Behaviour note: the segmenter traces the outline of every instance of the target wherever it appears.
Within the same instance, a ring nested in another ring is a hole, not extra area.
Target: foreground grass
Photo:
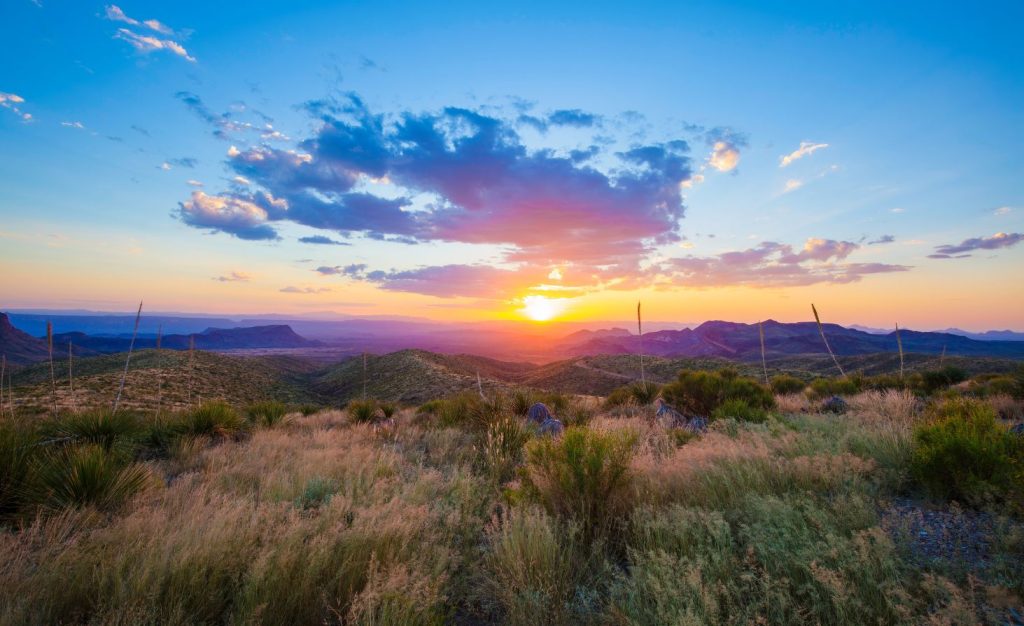
[[[438,416],[401,413],[385,426],[334,411],[283,420],[241,439],[202,434],[175,439],[166,457],[143,464],[151,475],[165,479],[115,511],[90,507],[47,509],[0,534],[0,623],[181,624],[205,623],[384,624],[500,623],[519,624],[938,624],[1001,623],[1021,599],[1024,534],[1015,518],[997,513],[1002,530],[987,570],[963,570],[938,561],[921,566],[898,534],[883,530],[883,519],[891,499],[916,497],[911,469],[916,406],[904,395],[859,397],[847,418],[784,413],[757,425],[722,418],[697,440],[676,436],[635,411],[595,417],[570,428],[560,442],[536,438],[504,412],[476,428],[444,426]]]

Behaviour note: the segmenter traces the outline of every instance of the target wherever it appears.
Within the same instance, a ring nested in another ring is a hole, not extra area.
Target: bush
[[[774,406],[774,398],[770,390],[753,379],[739,376],[732,370],[727,369],[715,372],[684,370],[680,371],[676,380],[663,388],[662,395],[667,402],[682,411],[702,416],[710,416],[714,410],[730,400],[742,400],[751,408],[769,409]]]
[[[490,424],[482,439],[480,447],[481,462],[487,475],[500,484],[512,478],[516,469],[523,460],[525,443],[531,438],[531,431],[519,416],[510,416]]]
[[[807,387],[806,383],[802,380],[793,376],[785,374],[780,374],[773,377],[770,382],[770,386],[773,393],[781,395],[795,394],[803,391]]]
[[[295,409],[304,417],[308,417],[317,413],[321,410],[321,406],[314,404],[309,403],[300,405]]]
[[[769,417],[769,412],[760,407],[750,406],[745,400],[739,399],[731,399],[726,401],[712,412],[713,419],[721,419],[732,418],[741,421],[760,423],[766,422]]]
[[[527,464],[524,473],[524,492],[543,506],[548,512],[579,524],[585,538],[607,535],[630,511],[633,477],[629,467],[636,441],[636,435],[628,431],[598,432],[583,428],[568,428],[561,439],[542,438],[531,441],[526,450]]]
[[[935,496],[953,499],[973,505],[1019,497],[1024,485],[1024,439],[1014,435],[998,422],[991,406],[975,400],[962,399],[945,402],[934,408],[932,417],[927,423],[917,426],[914,431],[915,446],[912,457],[912,475]]]
[[[281,423],[288,412],[288,408],[284,403],[276,401],[264,401],[252,404],[248,407],[246,412],[250,422],[256,425],[272,428]]]
[[[812,399],[822,399],[834,396],[853,395],[860,391],[860,379],[855,377],[847,378],[818,378],[813,380],[809,385],[808,394]]]
[[[398,410],[397,404],[390,402],[382,402],[379,404],[379,408],[382,414],[385,419],[390,419]]]
[[[69,444],[95,444],[108,453],[115,453],[127,457],[131,455],[141,436],[145,432],[140,421],[135,415],[125,412],[114,412],[103,410],[95,410],[63,415],[56,420],[43,426],[42,430],[45,437],[54,441],[65,440]]]
[[[152,477],[148,469],[140,463],[124,464],[112,454],[95,444],[86,444],[52,452],[41,457],[33,469],[30,499],[46,509],[57,511],[67,508],[83,506],[94,506],[100,509],[112,509],[120,506],[136,494],[152,484]]]
[[[302,493],[295,499],[295,507],[304,510],[316,509],[330,502],[331,498],[338,492],[340,488],[337,481],[317,476],[312,478],[307,481]]]
[[[357,423],[369,423],[374,421],[377,417],[379,408],[377,402],[373,400],[365,400],[355,399],[350,401],[346,406],[346,411],[351,420]]]
[[[243,430],[245,426],[244,421],[231,406],[223,402],[216,401],[206,403],[194,409],[185,412],[179,415],[173,427],[175,434],[179,436],[207,436],[213,438],[222,438],[235,436]]]
[[[920,372],[921,380],[921,389],[927,394],[931,394],[935,392],[960,383],[967,379],[967,375],[965,371],[958,367],[950,365],[936,370],[929,370]]]

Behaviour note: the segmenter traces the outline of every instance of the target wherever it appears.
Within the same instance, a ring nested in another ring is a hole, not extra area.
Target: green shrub
[[[773,393],[783,395],[798,393],[802,392],[807,387],[806,383],[802,380],[793,376],[785,374],[780,374],[771,378],[770,386]]]
[[[398,410],[398,405],[394,403],[390,402],[382,402],[379,404],[379,408],[382,414],[385,419],[390,419]]]
[[[652,382],[638,382],[629,386],[630,393],[634,401],[641,406],[646,406],[651,404],[659,395],[661,391],[660,386]]]
[[[357,423],[368,423],[372,422],[377,418],[379,406],[375,400],[370,399],[364,400],[358,399],[350,400],[346,407],[346,411],[351,420]]]
[[[205,403],[198,407],[178,415],[174,425],[174,433],[179,436],[207,436],[213,438],[222,438],[234,436],[244,430],[245,422],[231,406],[223,402],[216,401]]]
[[[627,385],[613,389],[606,397],[604,404],[606,408],[615,408],[629,405],[633,403],[633,396],[631,390],[631,386]]]
[[[69,444],[93,444],[100,447],[105,451],[129,457],[132,453],[139,439],[145,431],[139,418],[133,414],[121,411],[115,413],[104,409],[65,414],[42,427],[44,437],[53,441],[65,440]]]
[[[732,418],[741,421],[759,423],[765,422],[769,417],[769,412],[758,406],[752,406],[742,399],[729,399],[712,411],[711,417],[715,419],[721,419]]]
[[[282,422],[288,412],[288,408],[284,403],[277,401],[262,401],[250,405],[246,411],[249,421],[255,425],[272,428]]]
[[[321,410],[321,406],[314,404],[309,403],[300,405],[295,409],[304,417],[308,417],[317,413]]]
[[[935,496],[953,499],[974,505],[996,500],[1019,497],[1024,484],[1024,438],[1011,434],[1008,429],[997,421],[994,409],[983,402],[967,399],[946,401],[934,408],[932,417],[927,423],[917,426],[914,431],[915,446],[912,457],[912,475]]]
[[[951,386],[961,383],[967,379],[967,374],[963,369],[950,365],[939,369],[920,372],[921,380],[921,390],[928,394],[931,394]]]
[[[45,509],[56,511],[79,506],[94,506],[100,509],[111,509],[116,508],[153,483],[152,475],[144,465],[137,463],[125,464],[99,445],[86,444],[53,451],[40,457],[33,467],[30,499]]]
[[[633,478],[629,465],[636,441],[635,433],[627,431],[598,432],[583,428],[568,428],[561,439],[541,438],[528,443],[526,455],[527,463],[524,473],[524,492],[538,502],[550,513],[577,523],[586,538],[606,535],[630,512]]]
[[[730,400],[741,400],[751,407],[765,409],[774,407],[774,398],[770,390],[753,379],[737,375],[734,370],[727,369],[715,372],[686,370],[680,371],[675,381],[662,388],[662,397],[670,404],[681,411],[709,417],[714,410]]]
[[[296,499],[294,505],[298,508],[304,510],[316,509],[330,502],[331,498],[340,490],[338,483],[334,480],[317,476],[312,478],[307,481],[302,493]]]
[[[810,399],[821,399],[836,396],[853,395],[857,393],[861,390],[859,383],[861,382],[858,378],[852,377],[847,378],[818,378],[813,380],[810,384],[807,392]]]

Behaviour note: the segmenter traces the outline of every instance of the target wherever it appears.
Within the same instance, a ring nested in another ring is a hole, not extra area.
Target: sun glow
[[[522,313],[531,320],[541,322],[551,320],[562,311],[563,307],[559,301],[538,295],[533,295],[524,297],[523,302]]]

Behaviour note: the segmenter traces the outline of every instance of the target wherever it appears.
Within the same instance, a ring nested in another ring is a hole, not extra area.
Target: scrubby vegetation
[[[172,411],[67,413],[46,418],[17,415],[0,421],[0,624],[246,623],[342,624],[920,624],[1009,623],[1024,594],[1024,437],[1011,433],[1007,418],[1021,407],[1017,373],[958,381],[947,372],[931,393],[912,375],[885,380],[856,376],[815,383],[809,378],[775,376],[770,386],[726,368],[712,371],[683,370],[666,386],[630,384],[602,399],[516,388],[474,389],[430,400],[413,409],[377,399],[353,400],[342,410],[291,407],[271,401],[209,402]],[[649,404],[658,394],[680,410],[713,418],[706,433],[667,428],[655,421]],[[558,438],[543,436],[523,417],[534,402],[544,402],[569,428]],[[819,397],[842,395],[849,408],[843,415],[821,415]]]

